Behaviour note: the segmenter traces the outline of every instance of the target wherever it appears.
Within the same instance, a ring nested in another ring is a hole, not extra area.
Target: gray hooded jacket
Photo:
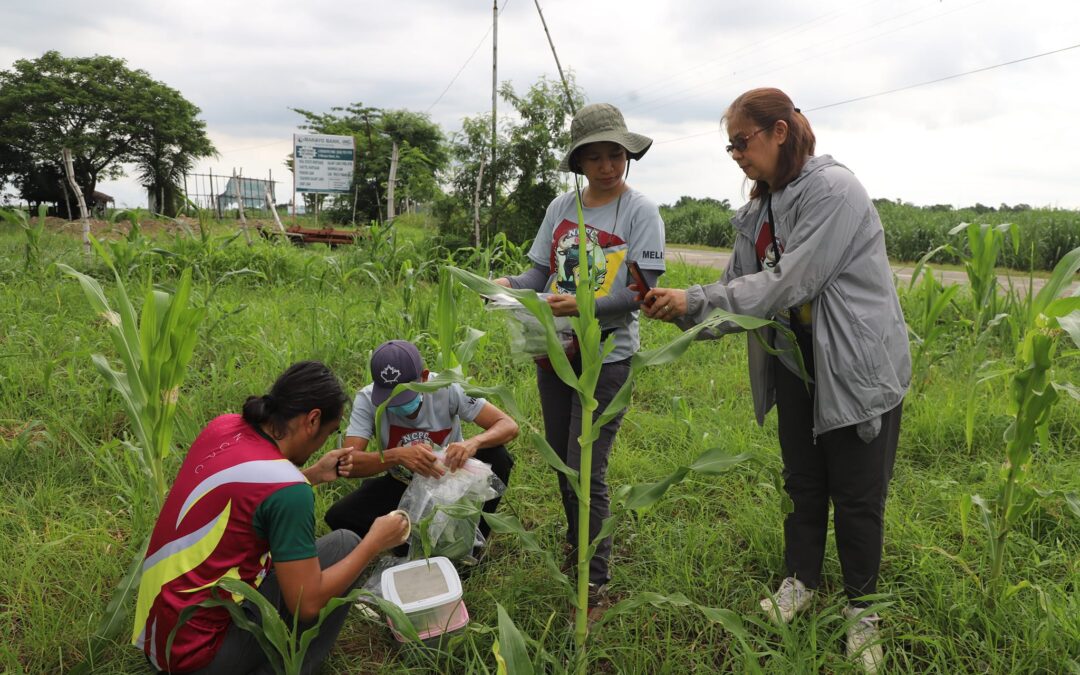
[[[883,229],[877,212],[864,188],[846,167],[826,155],[810,158],[796,179],[772,196],[775,234],[784,244],[781,260],[774,268],[758,271],[754,242],[755,231],[765,205],[763,198],[744,205],[731,220],[737,234],[733,254],[720,282],[687,289],[688,311],[679,324],[685,329],[704,320],[714,309],[770,319],[783,310],[811,302],[815,386],[814,435],[846,426],[873,421],[900,403],[911,381],[911,364],[907,332],[885,249]],[[749,371],[756,416],[760,425],[775,402],[773,370],[776,362],[753,336],[748,336]],[[761,329],[766,342],[772,344],[774,329]],[[740,330],[726,323],[719,333]]]

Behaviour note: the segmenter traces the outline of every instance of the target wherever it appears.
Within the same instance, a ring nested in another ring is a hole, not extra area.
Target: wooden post
[[[491,210],[489,231],[495,232],[495,225],[497,182],[497,166],[496,162],[497,142],[497,57],[498,23],[498,0],[493,0],[493,64],[492,87],[491,156]]]
[[[478,174],[474,199],[474,246],[480,248],[480,221],[479,212],[480,192],[482,184],[482,180],[484,169],[484,159],[482,156]]]
[[[210,207],[214,212],[217,219],[220,220],[222,216],[220,207],[220,203],[217,196],[212,169],[208,169],[209,173],[210,195]]]
[[[236,195],[238,206],[238,214],[240,222],[240,226],[245,237],[246,243],[250,246],[252,243],[251,236],[247,226],[247,223],[243,208],[243,201],[242,191],[240,188],[240,180],[234,168],[233,175],[234,194]],[[242,168],[241,173],[242,176]]]
[[[76,197],[83,223],[83,230],[84,252],[88,257],[91,253],[90,234],[90,225],[88,212],[83,194],[75,179],[74,175],[73,162],[70,150],[65,147],[62,152],[67,178],[70,185]]]
[[[395,214],[394,191],[399,158],[399,146],[395,139],[392,146],[392,152],[390,169],[388,181],[387,204],[387,222],[394,220]]]
[[[265,192],[266,201],[271,211],[278,230],[284,234],[285,230],[281,221],[272,197],[269,187],[268,187]]]

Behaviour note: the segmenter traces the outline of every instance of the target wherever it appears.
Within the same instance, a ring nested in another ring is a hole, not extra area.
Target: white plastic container
[[[422,639],[426,640],[463,627],[468,621],[468,615],[461,600],[462,590],[459,576],[452,563],[445,557],[435,557],[428,559],[414,560],[384,570],[381,577],[381,588],[383,597],[400,607],[410,620]],[[405,639],[394,630],[395,637],[400,640]]]

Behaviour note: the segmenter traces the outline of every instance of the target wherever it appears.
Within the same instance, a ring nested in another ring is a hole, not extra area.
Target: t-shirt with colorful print
[[[637,261],[641,268],[662,273],[665,269],[665,229],[657,206],[640,192],[629,188],[618,198],[602,206],[582,209],[587,237],[586,247],[588,262],[592,268],[595,296],[599,298],[632,283],[625,264],[627,260]],[[534,264],[547,267],[550,275],[544,290],[551,293],[570,294],[576,291],[575,273],[579,265],[579,234],[575,192],[568,192],[554,199],[549,206],[528,256]],[[604,362],[620,361],[633,355],[639,349],[638,314],[637,310],[600,318],[601,331],[613,333],[614,348]]]
[[[382,418],[379,436],[383,444],[379,450],[425,442],[444,447],[451,443],[463,440],[461,420],[472,422],[486,406],[486,399],[469,396],[459,384],[452,384],[432,392],[422,393],[423,401],[415,418],[402,417],[385,410]],[[355,397],[346,434],[371,440],[374,436],[375,413],[376,407],[372,401],[372,385],[368,384]],[[406,481],[411,479],[411,473],[403,467],[395,467],[390,471],[394,477]],[[436,373],[430,373],[429,377],[434,378]]]

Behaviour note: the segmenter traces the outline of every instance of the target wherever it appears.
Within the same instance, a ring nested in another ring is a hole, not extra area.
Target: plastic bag
[[[535,360],[548,358],[545,332],[539,320],[515,298],[504,294],[489,296],[485,308],[490,311],[499,311],[509,318],[510,350],[512,356],[521,360],[529,359]],[[569,354],[576,344],[574,332],[569,317],[554,317],[557,336],[565,352]],[[548,294],[538,294],[542,299]]]
[[[476,459],[468,459],[464,466],[453,472],[448,471],[438,479],[414,474],[399,503],[399,508],[407,512],[414,527],[410,536],[410,555],[415,558],[425,555],[422,538],[426,536],[431,545],[430,556],[444,556],[452,560],[459,560],[472,552],[474,545],[484,542],[477,531],[480,517],[480,509],[485,502],[502,494],[506,487],[492,471],[489,465]],[[469,515],[451,514],[436,507],[450,505],[472,505],[476,510]],[[434,452],[443,461],[444,453],[441,449]]]

